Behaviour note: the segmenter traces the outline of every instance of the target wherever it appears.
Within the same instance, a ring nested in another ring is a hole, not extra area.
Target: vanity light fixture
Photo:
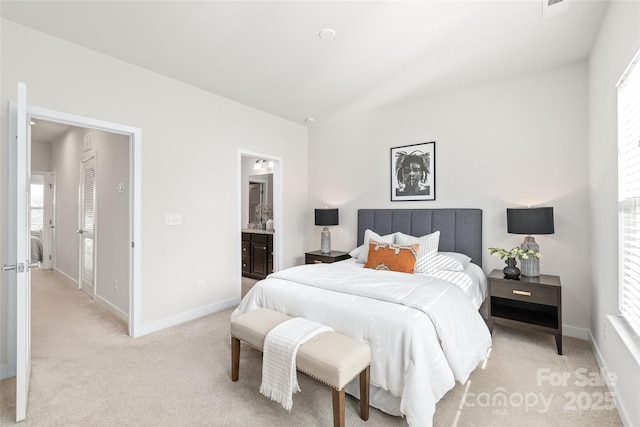
[[[254,170],[264,170],[268,168],[273,168],[274,164],[273,160],[268,161],[264,159],[257,159],[255,163],[253,169]]]

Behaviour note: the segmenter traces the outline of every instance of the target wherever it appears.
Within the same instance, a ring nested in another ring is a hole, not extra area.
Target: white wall
[[[129,279],[130,223],[129,212],[130,214],[129,192],[131,188],[129,173],[129,137],[122,135],[95,130],[91,130],[92,150],[84,153],[83,158],[90,154],[96,154],[96,179],[95,183],[96,199],[96,251],[97,257],[95,290],[97,299],[119,315],[124,319],[128,318],[130,302],[129,297]],[[122,183],[122,192],[117,188]]]
[[[307,210],[307,128],[165,77],[32,30],[3,19],[1,26],[1,86],[2,124],[7,124],[7,101],[16,99],[17,81],[28,83],[30,105],[142,128],[142,222],[141,261],[141,313],[142,329],[148,332],[190,317],[232,304],[240,298],[240,232],[235,226],[239,217],[236,187],[238,149],[270,153],[282,159],[283,202],[283,268],[301,260],[304,254],[305,241],[298,236],[304,235]],[[177,227],[164,226],[165,213],[181,213],[183,224]],[[7,188],[3,179],[2,196],[2,235],[6,234]],[[1,165],[6,171],[7,157],[7,136],[3,132]],[[205,280],[206,291],[202,293],[197,291],[198,280]],[[7,262],[6,243],[2,244],[2,262]]]
[[[36,142],[32,142],[31,161],[31,170],[39,172],[51,172],[51,145],[48,143]]]
[[[618,229],[617,206],[617,97],[616,84],[640,46],[640,2],[611,1],[591,55],[589,66],[589,119],[590,189],[592,218],[590,222],[592,257],[590,272],[592,278],[591,297],[591,338],[601,363],[610,371],[617,375],[618,380],[614,388],[618,396],[620,408],[630,426],[640,426],[640,407],[637,400],[640,395],[640,340],[635,338],[636,350],[631,350],[622,339],[635,340],[624,326],[617,328],[609,321],[608,315],[618,315],[618,254],[617,245]]]
[[[356,246],[356,213],[358,208],[425,208],[474,207],[483,209],[484,247],[497,246],[510,248],[520,244],[524,236],[506,234],[506,208],[527,205],[554,207],[556,234],[536,237],[544,257],[541,261],[541,273],[560,275],[563,287],[563,321],[566,334],[586,338],[589,325],[589,290],[590,286],[587,103],[587,64],[583,62],[441,94],[412,103],[390,106],[359,119],[325,124],[318,123],[310,130],[309,167],[310,209],[326,205],[340,208],[340,225],[332,228],[332,249],[347,251]],[[436,202],[390,202],[390,147],[436,141]],[[486,251],[483,256],[484,271],[505,267],[499,258],[490,256]],[[317,249],[320,243],[318,230],[310,225],[308,250]]]

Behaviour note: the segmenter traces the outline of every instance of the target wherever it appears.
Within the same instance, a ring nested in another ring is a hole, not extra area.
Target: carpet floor
[[[302,392],[295,394],[291,413],[259,394],[261,367],[260,352],[243,345],[239,382],[231,383],[230,376],[229,309],[149,335],[134,339],[127,337],[127,325],[83,294],[62,282],[50,271],[34,271],[32,285],[32,370],[27,417],[21,426],[332,426],[331,389],[302,374],[297,374]],[[623,426],[588,343],[581,340],[564,337],[564,355],[557,356],[553,337],[496,326],[493,335],[493,347],[487,360],[474,371],[466,384],[458,384],[437,404],[434,426]],[[357,400],[347,395],[346,426],[406,426],[406,420],[372,409],[367,423],[359,418]],[[0,381],[0,425],[15,425],[15,378]]]

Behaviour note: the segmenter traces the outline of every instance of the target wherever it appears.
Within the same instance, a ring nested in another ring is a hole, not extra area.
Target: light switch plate
[[[166,215],[165,213],[165,225],[170,226],[178,226],[182,224],[181,215],[180,213],[174,214],[176,213],[172,214],[167,213]]]

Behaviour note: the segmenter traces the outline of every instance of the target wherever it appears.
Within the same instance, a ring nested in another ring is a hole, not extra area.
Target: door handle
[[[83,229],[79,229],[78,231],[77,229],[77,233],[82,234],[84,233],[84,230]]]
[[[16,270],[16,264],[12,264],[10,265],[4,265],[1,271],[5,271]],[[30,270],[30,268],[38,267],[39,263],[37,262],[35,263],[28,263],[27,266]],[[24,264],[20,263],[18,267],[17,272],[24,272]]]
[[[8,271],[13,270],[17,272],[15,273],[24,273],[25,271],[25,263],[15,263],[17,264],[5,265],[3,267],[3,271]],[[30,266],[29,264],[26,265]]]

